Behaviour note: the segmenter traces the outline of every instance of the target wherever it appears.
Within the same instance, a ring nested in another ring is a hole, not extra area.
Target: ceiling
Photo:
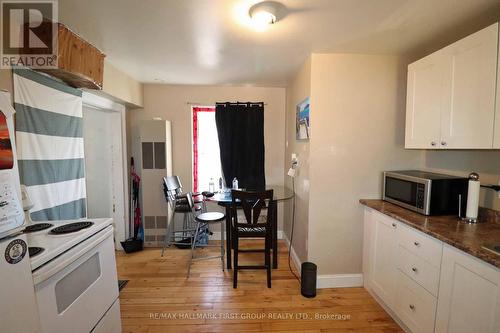
[[[249,24],[248,9],[256,0],[59,0],[59,20],[105,52],[109,62],[141,82],[179,84],[284,86],[289,79],[311,52],[324,53],[354,53],[387,54],[421,56],[479,29],[500,18],[500,0],[277,0],[288,8],[286,16],[265,31],[256,31]]]

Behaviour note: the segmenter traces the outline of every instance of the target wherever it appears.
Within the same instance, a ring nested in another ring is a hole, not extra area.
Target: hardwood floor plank
[[[266,288],[265,270],[244,270],[239,275],[237,290],[232,288],[232,271],[222,271],[220,261],[214,260],[196,262],[192,267],[190,279],[186,278],[187,267],[190,251],[173,248],[166,249],[164,258],[160,256],[161,249],[149,249],[131,254],[117,252],[117,266],[119,278],[131,280],[120,293],[120,298],[123,332],[130,333],[191,332],[299,332],[310,333],[333,332],[388,333],[403,332],[398,326],[364,288],[343,288],[319,289],[316,298],[309,299],[300,296],[300,284],[289,271],[286,245],[280,240],[279,249],[279,269],[272,270],[272,288]],[[241,253],[240,259],[241,264],[256,264],[264,261],[261,253]],[[197,256],[217,254],[217,248],[208,248],[197,251]],[[255,247],[260,243],[250,240],[245,243],[248,248]]]

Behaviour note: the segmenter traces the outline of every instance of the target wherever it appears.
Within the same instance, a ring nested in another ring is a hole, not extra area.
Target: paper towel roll
[[[479,196],[480,188],[480,181],[478,180],[469,180],[468,185],[467,205],[466,212],[466,218],[471,219],[477,219],[478,215]]]

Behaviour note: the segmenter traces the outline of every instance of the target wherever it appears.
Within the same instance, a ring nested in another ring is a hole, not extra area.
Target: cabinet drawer
[[[399,249],[398,264],[398,268],[404,273],[433,295],[437,297],[438,291],[440,270],[418,256],[410,252],[405,248],[400,246]]]
[[[434,331],[435,315],[436,311],[437,299],[403,273],[399,271],[398,280],[397,291],[396,312],[400,320],[410,329],[412,333],[428,333]]]
[[[395,219],[377,211],[372,211],[372,222],[378,222],[391,227],[396,230],[401,223],[399,222]]]
[[[432,265],[439,268],[441,264],[442,252],[442,242],[439,241],[416,230],[401,224],[398,230],[398,239],[399,245],[405,248],[414,254],[427,261]]]

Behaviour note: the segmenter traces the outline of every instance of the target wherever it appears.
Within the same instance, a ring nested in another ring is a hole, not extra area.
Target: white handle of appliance
[[[95,235],[91,237],[89,242],[85,242],[84,246],[80,246],[78,245],[73,248],[62,254],[57,258],[49,262],[37,270],[33,272],[33,276],[34,284],[36,285],[48,279],[66,267],[80,257],[101,243],[109,237],[113,235],[113,229],[110,225],[107,228]]]

